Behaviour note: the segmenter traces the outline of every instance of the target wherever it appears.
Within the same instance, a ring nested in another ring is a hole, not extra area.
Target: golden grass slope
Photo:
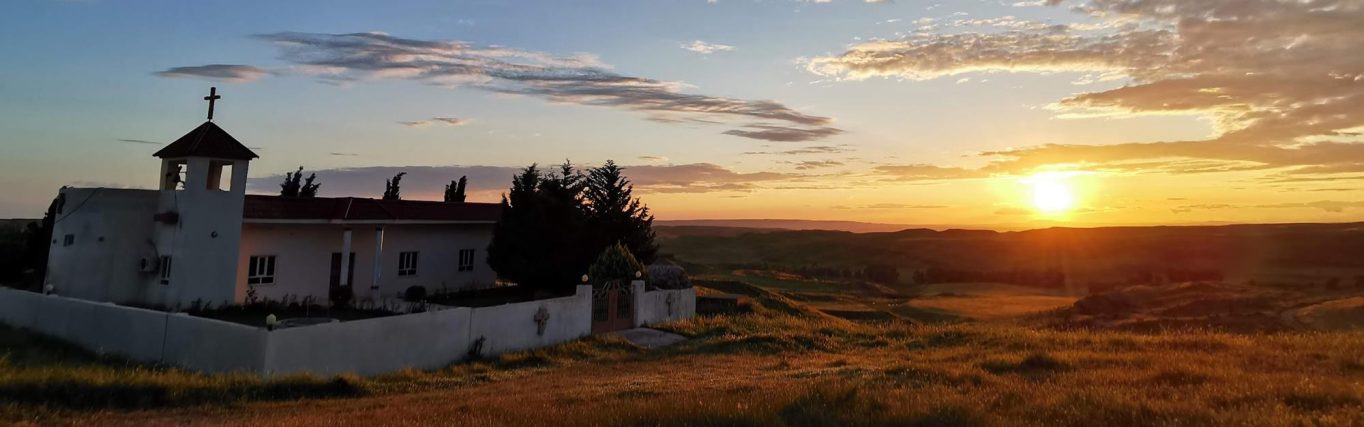
[[[430,372],[409,371],[360,381],[362,396],[345,398],[287,398],[283,400],[177,404],[137,409],[51,407],[36,402],[7,404],[5,419],[95,425],[324,425],[619,426],[648,425],[678,426],[945,425],[1113,426],[1136,425],[1364,425],[1364,334],[1354,332],[1241,335],[1197,331],[1145,334],[1127,332],[1067,331],[978,323],[915,326],[899,322],[866,324],[813,314],[790,315],[766,309],[759,314],[699,318],[667,325],[666,329],[693,337],[686,343],[666,349],[643,350],[613,338],[596,338]],[[16,386],[22,366],[0,366],[0,390]],[[90,379],[86,387],[106,387],[107,383]]]

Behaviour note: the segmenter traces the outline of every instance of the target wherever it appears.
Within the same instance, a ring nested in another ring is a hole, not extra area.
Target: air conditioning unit
[[[145,273],[153,273],[158,271],[159,265],[159,258],[149,257],[144,257],[139,260],[139,271]]]

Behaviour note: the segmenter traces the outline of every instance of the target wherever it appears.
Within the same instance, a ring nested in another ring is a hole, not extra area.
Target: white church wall
[[[496,277],[486,262],[486,248],[491,238],[491,224],[391,224],[384,226],[384,241],[380,265],[379,291],[382,297],[398,297],[410,286],[419,285],[434,293],[444,288],[449,291],[490,286]],[[245,299],[250,256],[276,255],[275,284],[256,285],[256,293],[259,298],[280,299],[287,295],[302,297],[312,295],[322,302],[328,301],[332,254],[341,252],[344,226],[333,224],[261,224],[249,223],[244,225],[237,268],[236,300]],[[356,254],[352,284],[356,299],[368,298],[373,281],[375,240],[374,225],[351,225],[352,235],[351,251]],[[419,260],[416,276],[400,276],[398,270],[400,252],[417,251]],[[458,271],[458,253],[460,249],[475,249],[474,271]]]
[[[169,306],[187,306],[196,301],[224,304],[235,301],[235,289],[244,200],[245,175],[249,162],[239,161],[233,164],[233,178],[228,191],[207,188],[210,160],[206,158],[189,157],[183,189],[159,191],[158,212],[176,212],[179,219],[173,224],[156,225],[155,238],[160,254],[171,256],[173,261],[169,283],[148,290],[145,299]]]
[[[52,284],[60,294],[98,301],[129,302],[140,301],[144,289],[153,284],[154,274],[139,271],[140,258],[155,258],[157,254],[151,243],[157,197],[157,192],[149,190],[98,188],[65,188],[60,191],[65,199],[63,209],[56,216],[48,263],[46,283]],[[67,235],[71,235],[71,245],[66,244]]]
[[[371,375],[399,370],[404,368],[433,369],[448,365],[464,358],[469,349],[468,332],[471,310],[467,308],[453,308],[444,310],[397,316],[283,329],[270,332],[266,354],[265,373],[310,372],[320,374],[356,373],[362,375]]]
[[[460,224],[456,225],[401,225],[385,227],[380,286],[382,296],[400,296],[409,286],[423,286],[430,293],[491,287],[495,282],[495,274],[487,264],[487,248],[492,236],[492,224]],[[409,276],[399,276],[398,271],[400,252],[415,251],[419,252],[417,274]],[[475,257],[471,271],[459,271],[459,252],[462,248],[474,250]],[[372,246],[373,238],[370,230],[370,241]]]
[[[322,304],[327,304],[329,288],[331,253],[340,252],[342,228],[338,226],[325,225],[282,224],[244,224],[240,252],[238,258],[236,296],[238,301],[244,300],[246,295],[249,263],[249,256],[276,256],[274,284],[256,286],[257,298],[281,300],[288,294],[301,298],[312,295]],[[360,266],[356,265],[356,280],[360,278]],[[361,259],[357,252],[357,262]]]
[[[638,282],[635,289],[636,326],[644,326],[689,318],[695,316],[696,298],[695,288],[679,289],[661,289],[644,291],[643,282]],[[672,299],[671,304],[668,298]]]
[[[482,337],[482,354],[486,356],[546,346],[569,341],[591,334],[591,285],[578,285],[574,296],[487,307],[472,308],[469,338],[471,345]],[[539,333],[536,317],[542,307],[548,316],[543,334]]]

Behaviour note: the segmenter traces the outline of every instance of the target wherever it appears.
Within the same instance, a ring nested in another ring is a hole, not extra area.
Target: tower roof
[[[155,153],[154,157],[165,158],[196,157],[205,157],[238,160],[249,160],[260,157],[210,120],[201,125]]]

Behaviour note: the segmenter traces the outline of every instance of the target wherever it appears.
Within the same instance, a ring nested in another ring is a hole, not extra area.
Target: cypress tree
[[[591,169],[586,178],[585,195],[588,213],[588,235],[592,237],[587,246],[588,253],[600,253],[609,246],[618,242],[624,245],[638,261],[646,265],[653,263],[657,256],[658,248],[652,228],[653,217],[639,199],[632,196],[633,185],[623,174],[624,169],[619,167],[609,159],[603,166]]]

